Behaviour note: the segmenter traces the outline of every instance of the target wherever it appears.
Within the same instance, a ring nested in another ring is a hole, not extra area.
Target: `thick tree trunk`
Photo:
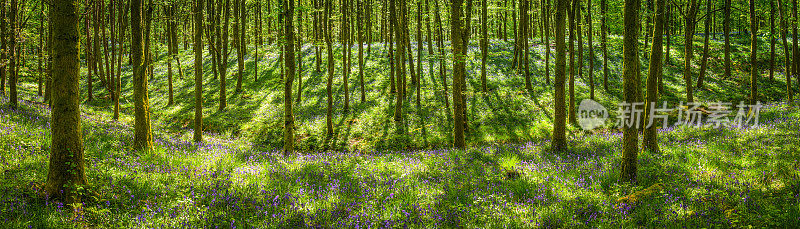
[[[554,84],[554,118],[552,144],[552,149],[555,151],[562,151],[567,149],[566,139],[565,88],[566,69],[565,36],[565,22],[567,15],[567,10],[569,7],[569,0],[556,0],[555,29],[556,57],[556,62]]]
[[[132,36],[131,47],[131,53],[133,61],[134,113],[135,111],[134,130],[134,148],[138,150],[148,150],[152,149],[152,137],[150,123],[148,88],[148,84],[146,74],[146,67],[143,62],[143,58],[147,50],[142,50],[143,45],[141,20],[142,12],[142,4],[141,0],[131,0],[131,32]]]
[[[462,99],[463,93],[461,85],[465,77],[465,64],[466,58],[463,54],[465,49],[463,39],[462,41],[463,31],[463,8],[462,10],[463,0],[452,0],[450,9],[451,17],[451,32],[453,60],[454,65],[453,74],[453,92],[454,114],[454,148],[465,148],[464,128],[464,100]]]
[[[87,185],[85,170],[84,149],[80,113],[79,73],[80,65],[79,56],[78,31],[79,19],[77,1],[55,1],[50,4],[50,15],[54,37],[52,45],[54,54],[53,69],[53,87],[51,126],[52,135],[49,166],[46,183],[44,187],[45,194],[49,197],[64,200],[69,203],[76,203],[81,202],[76,189],[83,186]]]
[[[638,29],[640,0],[625,0],[623,46],[623,74],[624,102],[631,104],[635,103],[639,101],[639,89],[640,75],[638,49]],[[621,173],[621,180],[624,182],[636,183],[637,173],[638,137],[638,127],[626,121],[621,128],[623,129],[623,153]]]

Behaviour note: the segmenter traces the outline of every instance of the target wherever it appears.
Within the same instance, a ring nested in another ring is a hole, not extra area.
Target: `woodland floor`
[[[275,46],[258,49],[267,53],[258,64],[258,81],[253,81],[255,58],[248,56],[242,92],[235,93],[236,55],[230,56],[228,109],[217,112],[218,84],[209,70],[204,77],[204,144],[192,144],[193,88],[191,50],[182,51],[180,57],[185,76],[181,79],[175,66],[175,105],[167,106],[166,62],[163,55],[156,56],[155,79],[150,81],[150,99],[156,150],[138,153],[130,148],[133,132],[130,67],[123,67],[122,118],[113,122],[110,102],[102,88],[95,87],[96,100],[82,103],[84,139],[91,194],[76,214],[61,203],[41,198],[39,190],[46,176],[49,153],[49,109],[39,102],[30,72],[36,65],[31,61],[22,71],[21,107],[15,111],[0,105],[0,227],[32,228],[206,228],[365,227],[511,228],[638,227],[797,227],[800,220],[800,120],[800,110],[782,101],[787,89],[782,69],[775,72],[775,80],[768,79],[766,71],[762,71],[758,87],[767,106],[761,111],[760,126],[743,128],[680,127],[663,129],[658,137],[662,153],[640,152],[638,186],[622,185],[617,180],[621,155],[621,134],[608,126],[601,131],[587,132],[569,126],[569,152],[554,153],[548,148],[553,113],[552,88],[545,83],[542,45],[531,46],[533,93],[524,92],[524,78],[510,70],[513,42],[492,41],[487,67],[489,93],[480,93],[480,61],[478,49],[471,45],[468,61],[468,150],[450,150],[452,124],[436,62],[431,70],[424,54],[421,107],[416,105],[415,89],[409,84],[404,123],[392,122],[394,99],[388,93],[389,79],[384,47],[375,43],[365,65],[366,102],[360,101],[357,61],[354,57],[350,81],[351,109],[343,113],[342,76],[335,76],[334,138],[325,140],[325,74],[313,73],[313,48],[304,49],[303,95],[295,110],[299,155],[284,157],[278,151],[282,143],[283,92]],[[722,79],[721,43],[713,40],[705,89],[696,91],[697,101],[739,102],[747,97],[749,43],[741,36],[733,45],[734,74],[731,79]],[[621,37],[611,37],[609,49],[609,92],[602,89],[601,49],[595,49],[595,99],[613,112],[621,98]],[[672,43],[671,62],[665,69],[663,100],[676,104],[684,99],[681,40]],[[576,102],[589,97],[587,69],[582,77],[576,76]],[[693,66],[695,81],[703,44],[697,36]],[[767,69],[769,53],[760,53],[759,69]],[[341,73],[341,50],[336,48],[337,74]],[[642,80],[646,79],[647,61],[642,58]],[[509,178],[507,170],[519,171],[519,178]],[[768,43],[761,40],[759,50],[769,50]],[[209,58],[204,69],[212,69]],[[780,57],[777,66],[784,66]]]

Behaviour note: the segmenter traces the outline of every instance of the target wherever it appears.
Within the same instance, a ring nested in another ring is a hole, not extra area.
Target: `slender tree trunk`
[[[194,0],[194,17],[195,31],[193,40],[194,62],[194,90],[195,108],[194,127],[193,142],[202,142],[202,133],[203,129],[202,116],[202,105],[203,78],[202,80],[203,72],[203,56],[202,58],[203,50],[202,38],[203,32],[203,16],[204,0]],[[134,1],[141,1],[139,0],[131,0]]]
[[[550,75],[550,61],[551,57],[550,36],[550,21],[549,23],[550,15],[550,0],[542,0],[543,6],[542,20],[544,25],[543,31],[545,39],[545,58],[544,56],[545,62],[545,70],[546,84],[549,85],[551,84]]]
[[[488,22],[487,13],[488,15],[487,4],[488,0],[483,0],[481,8],[481,42],[480,46],[481,50],[481,56],[482,60],[481,65],[481,77],[482,89],[484,93],[488,92],[487,88],[486,77],[486,64],[488,56],[487,54],[488,44]]]
[[[405,56],[404,50],[405,42],[403,38],[403,29],[401,25],[402,17],[402,2],[390,1],[389,12],[391,24],[391,27],[394,27],[392,36],[396,38],[397,42],[397,53],[393,57],[394,64],[397,78],[397,87],[395,100],[394,121],[398,123],[398,127],[402,127],[401,121],[402,123],[403,114],[402,110],[404,98],[404,91],[403,80],[405,77],[404,72],[405,70],[403,64]],[[401,6],[397,7],[398,3]]]
[[[769,77],[770,81],[774,80],[775,60],[776,62],[775,55],[775,40],[776,38],[774,34],[775,34],[775,14],[774,1],[770,1],[770,37],[769,35],[770,43],[770,58]]]
[[[756,16],[755,5],[755,0],[749,0],[750,22],[750,32],[751,42],[750,63],[750,104],[754,105],[758,102],[759,98],[758,93],[758,83],[757,50],[757,42],[758,24],[758,20]]]
[[[441,78],[443,86],[443,97],[445,101],[445,107],[450,108],[449,98],[448,93],[448,86],[446,72],[446,55],[444,45],[444,36],[440,8],[438,1],[434,0],[435,10],[434,8],[435,23],[437,26],[437,40],[439,55],[439,64],[440,62],[439,70],[439,74]]]
[[[794,22],[795,26],[793,26],[793,60],[794,68],[793,66],[794,75],[797,80],[797,85],[800,85],[800,51],[798,39],[798,27],[800,27],[800,17],[798,17],[798,4],[797,0],[793,0],[792,7],[793,5]]]
[[[86,37],[84,41],[85,45],[85,51],[87,67],[87,79],[86,77],[87,85],[87,101],[93,101],[93,79],[92,75],[93,71],[92,66],[93,68],[92,62],[93,64],[92,51],[93,53],[91,42],[92,40],[90,31],[91,25],[91,20],[92,20],[88,13],[92,11],[90,5],[89,0],[85,0],[84,3],[86,5],[86,9],[87,15],[84,17],[85,21],[85,26],[84,30]]]
[[[731,68],[730,45],[730,27],[731,19],[730,21],[731,7],[731,0],[725,0],[724,13],[723,27],[724,39],[724,78],[729,80],[731,77]]]
[[[577,123],[575,107],[575,90],[574,86],[576,69],[575,56],[575,42],[576,18],[576,14],[579,0],[573,0],[572,5],[570,9],[570,17],[569,22],[570,26],[569,37],[569,63],[570,61],[569,70],[569,88],[568,115],[569,123]]]
[[[703,56],[701,59],[701,64],[700,73],[698,77],[697,86],[698,90],[699,89],[703,88],[703,84],[707,69],[709,54],[709,41],[711,30],[710,30],[712,18],[709,12],[713,11],[712,6],[712,0],[706,0],[707,4],[706,9],[708,15],[705,16],[705,23],[704,27],[705,27],[704,41]]]
[[[639,89],[640,75],[638,49],[638,29],[640,0],[625,0],[624,20],[623,55],[623,72],[624,102],[631,104],[635,103],[639,101]],[[621,180],[624,182],[636,183],[637,173],[638,135],[638,126],[625,124],[623,123],[623,153],[621,175]]]
[[[245,38],[246,25],[245,0],[238,0],[237,8],[235,12],[237,12],[236,18],[238,18],[237,22],[235,25],[238,31],[234,31],[234,36],[238,37],[237,41],[233,43],[237,50],[237,61],[238,65],[237,78],[236,91],[237,93],[242,91],[242,85],[243,75],[245,71],[244,58],[246,54],[246,36]],[[295,43],[290,43],[291,45],[286,47],[291,47]],[[294,7],[292,5],[292,10]]]
[[[791,103],[793,102],[793,98],[791,77],[792,73],[791,70],[790,51],[787,38],[788,29],[788,25],[786,12],[784,9],[783,0],[778,0],[778,9],[780,16],[780,27],[781,35],[783,43],[785,68],[786,68],[784,74],[786,78],[787,89],[787,94],[788,102]]]
[[[698,9],[698,5],[696,0],[690,0],[687,4],[687,11],[685,23],[684,40],[684,48],[685,52],[684,65],[684,69],[683,73],[685,82],[686,89],[686,93],[688,102],[694,102],[693,92],[693,88],[691,70],[691,63],[693,56],[693,40],[695,29],[695,18],[697,14]]]
[[[361,97],[361,102],[364,103],[366,102],[364,78],[364,26],[365,22],[364,11],[364,5],[361,1],[357,1],[357,28],[359,47],[358,45],[359,77]],[[366,20],[370,20],[368,17]]]
[[[285,72],[284,89],[284,141],[283,153],[286,155],[291,154],[294,150],[294,120],[292,104],[292,84],[295,71],[295,60],[294,47],[295,42],[293,22],[294,18],[294,1],[290,0],[284,0],[282,6],[285,7],[282,12],[284,14],[283,21],[284,36],[286,40],[284,50],[287,52],[284,56],[284,65],[286,68]]]
[[[334,57],[332,45],[332,37],[333,23],[331,19],[332,9],[332,0],[326,0],[325,5],[325,14],[324,18],[325,22],[325,37],[327,53],[327,81],[326,86],[327,98],[326,121],[326,135],[329,139],[333,136],[332,113],[333,100],[332,95],[332,84],[334,72]]]
[[[44,187],[45,195],[64,200],[69,203],[76,203],[81,202],[76,189],[88,184],[85,172],[84,149],[80,115],[79,70],[80,69],[78,35],[79,19],[77,1],[55,1],[50,4],[50,15],[54,36],[53,50],[55,54],[53,64],[53,91],[51,125],[52,136],[51,141],[49,166],[46,183]]]
[[[43,93],[43,86],[44,70],[43,66],[45,49],[44,46],[44,35],[45,37],[44,25],[46,22],[46,14],[44,13],[45,5],[44,1],[41,1],[41,8],[39,32],[39,43],[38,47],[39,51],[38,66],[38,72],[37,81],[38,85],[37,90],[37,95],[42,97]],[[88,28],[88,16],[87,19],[87,25],[86,32],[87,38],[89,35]],[[2,73],[0,73],[0,77],[4,78]],[[87,40],[87,47],[89,47],[90,42],[89,44]],[[1,94],[5,91],[0,91]],[[89,57],[87,54],[87,60]],[[4,71],[1,68],[0,71]]]
[[[655,0],[656,4],[654,26],[654,30],[652,36],[653,41],[650,53],[650,60],[646,85],[647,90],[646,97],[645,109],[644,113],[645,117],[643,120],[655,120],[649,116],[652,110],[657,106],[659,93],[658,88],[658,80],[663,73],[661,56],[663,55],[662,45],[664,25],[664,10],[667,0]],[[653,152],[659,152],[657,137],[657,126],[653,123],[648,123],[644,132],[643,142],[642,147]]]
[[[6,52],[8,43],[8,38],[7,21],[5,20],[6,16],[6,4],[8,2],[4,0],[0,0],[0,51],[0,60],[6,60],[8,57]],[[6,93],[6,65],[0,64],[0,94],[5,95]]]
[[[10,34],[7,39],[8,43],[7,50],[2,50],[7,52],[10,54],[8,62],[8,70],[9,80],[8,80],[10,96],[9,97],[10,107],[12,110],[16,110],[18,106],[18,93],[17,80],[18,76],[17,67],[17,60],[20,56],[17,56],[17,47],[18,27],[17,18],[18,4],[17,0],[10,0],[10,11],[8,14],[8,19],[10,26]]]
[[[556,56],[554,86],[554,103],[554,114],[553,135],[551,144],[554,151],[565,151],[567,146],[566,141],[565,86],[566,70],[565,35],[566,26],[565,25],[567,10],[569,7],[569,0],[556,0],[555,29]]]
[[[349,11],[349,0],[342,0],[342,4],[340,8],[342,14],[340,35],[340,42],[342,49],[342,74],[344,94],[344,110],[346,113],[349,109],[350,92],[349,91],[349,78],[350,64],[349,49],[350,51],[349,40],[348,40],[350,36],[349,31]]]
[[[587,16],[586,21],[588,33],[587,34],[589,54],[589,65],[588,74],[590,90],[590,98],[594,100],[595,98],[594,74],[593,74],[595,54],[594,56],[594,50],[593,37],[594,35],[592,31],[593,25],[591,12],[592,6],[592,0],[587,0]]]

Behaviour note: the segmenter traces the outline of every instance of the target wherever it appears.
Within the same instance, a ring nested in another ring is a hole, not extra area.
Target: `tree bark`
[[[701,64],[700,73],[698,77],[697,86],[698,90],[703,88],[703,84],[707,69],[709,54],[709,39],[711,31],[710,29],[711,25],[712,18],[710,14],[713,11],[712,6],[712,0],[706,0],[707,3],[706,8],[707,14],[705,17],[705,26],[704,24],[705,29],[704,40],[703,56],[701,59]]]
[[[697,13],[698,9],[698,5],[696,0],[690,0],[687,4],[687,10],[685,23],[684,40],[684,51],[685,49],[684,68],[683,72],[685,83],[686,89],[686,93],[688,102],[694,102],[693,92],[693,88],[691,70],[691,63],[693,56],[693,40],[695,29],[695,20]]]
[[[554,119],[552,143],[552,149],[555,151],[562,151],[566,150],[566,135],[565,92],[566,64],[565,41],[565,29],[566,11],[569,7],[569,0],[556,0],[555,29],[556,56],[554,86],[555,93],[554,94]]]
[[[756,16],[755,5],[755,0],[749,0],[750,22],[751,51],[750,54],[750,104],[754,105],[758,102],[759,98],[758,94],[758,90],[757,55],[757,42],[758,24],[758,20]]]
[[[53,69],[53,88],[51,124],[51,141],[49,167],[44,191],[48,197],[62,199],[69,203],[76,203],[81,202],[77,192],[78,187],[87,186],[85,171],[84,149],[80,113],[79,73],[80,65],[79,57],[78,30],[79,19],[77,1],[73,0],[63,0],[50,3],[50,15],[54,37],[52,45],[54,54]]]
[[[631,104],[635,103],[639,101],[639,88],[640,76],[638,49],[639,14],[640,0],[625,0],[624,21],[623,48],[623,74],[624,102]],[[624,182],[636,183],[637,173],[638,137],[638,130],[636,125],[627,125],[623,121],[623,153],[621,173],[621,180]]]
[[[295,42],[293,22],[294,5],[294,1],[290,0],[282,0],[285,2],[281,5],[284,7],[283,12],[284,35],[286,40],[284,50],[287,52],[284,56],[284,65],[286,68],[285,72],[284,87],[284,144],[283,151],[284,155],[291,154],[294,150],[294,120],[292,104],[292,84],[295,72],[295,62],[294,47]]]
[[[194,0],[194,17],[195,31],[193,40],[194,62],[194,92],[195,106],[193,142],[203,142],[202,137],[203,126],[202,119],[202,102],[203,80],[202,78],[203,74],[203,56],[202,58],[203,50],[202,38],[203,32],[203,16],[204,0]]]
[[[645,115],[643,120],[653,120],[650,116],[651,110],[657,106],[659,94],[658,85],[658,80],[663,73],[661,56],[662,57],[663,53],[662,47],[664,24],[664,10],[667,0],[655,0],[656,4],[654,24],[654,30],[652,36],[652,47],[650,53],[650,57],[646,87],[647,89],[644,115]],[[657,137],[657,126],[655,123],[651,123],[644,129],[644,134],[642,147],[653,152],[659,152]]]
[[[723,25],[724,41],[724,79],[731,79],[731,67],[730,46],[730,27],[731,19],[730,21],[731,7],[731,0],[725,0]]]

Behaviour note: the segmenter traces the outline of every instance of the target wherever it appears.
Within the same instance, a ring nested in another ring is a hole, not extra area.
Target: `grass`
[[[158,55],[154,79],[150,81],[155,150],[148,152],[132,151],[132,111],[129,67],[124,68],[121,121],[111,120],[109,99],[99,99],[81,104],[89,190],[98,193],[74,213],[66,205],[40,197],[40,188],[45,180],[49,155],[49,109],[41,101],[24,70],[20,109],[0,108],[0,217],[4,228],[276,228],[299,227],[523,228],[716,227],[797,227],[800,220],[800,157],[797,139],[800,134],[800,110],[780,101],[786,93],[782,74],[770,81],[763,73],[759,83],[763,101],[771,101],[761,112],[761,126],[744,128],[678,127],[660,130],[661,153],[639,153],[639,182],[634,186],[618,182],[621,153],[621,134],[609,123],[599,132],[585,132],[570,126],[569,151],[556,153],[549,149],[552,113],[552,89],[543,82],[542,46],[532,46],[534,93],[524,93],[524,78],[509,71],[510,42],[494,41],[490,48],[489,93],[478,92],[480,67],[477,49],[472,46],[468,63],[468,116],[470,120],[469,149],[450,150],[451,110],[444,105],[441,77],[423,76],[421,107],[411,98],[406,102],[404,123],[392,122],[393,100],[388,94],[388,69],[381,44],[374,44],[366,66],[367,102],[359,101],[356,66],[351,77],[351,112],[343,113],[342,77],[335,77],[335,136],[330,140],[324,139],[325,75],[313,72],[313,54],[305,48],[302,100],[295,112],[300,155],[281,156],[282,88],[273,45],[260,50],[269,54],[259,63],[259,81],[246,74],[242,92],[230,94],[228,110],[216,111],[218,82],[206,71],[204,98],[205,143],[192,143],[193,87],[191,76],[175,77],[176,105],[167,106],[164,57]],[[698,101],[737,102],[746,99],[747,66],[748,44],[737,37],[733,51],[735,75],[730,79],[721,79],[722,63],[711,60],[706,90],[697,90]],[[598,101],[613,112],[620,100],[621,38],[612,36],[609,54],[611,92],[603,91],[601,77],[595,80]],[[672,49],[672,64],[665,67],[663,99],[673,104],[684,99],[680,50]],[[588,81],[576,76],[576,101],[588,97]],[[191,73],[191,50],[180,56],[185,73]],[[720,42],[713,42],[712,56],[722,56]],[[227,82],[232,93],[236,80],[232,75]],[[594,76],[601,76],[599,55]],[[505,175],[511,169],[519,173],[518,178]],[[247,56],[249,72],[256,64]],[[235,73],[234,60],[228,73]],[[98,87],[95,91],[102,96],[105,92]],[[768,50],[764,41],[760,50]]]

